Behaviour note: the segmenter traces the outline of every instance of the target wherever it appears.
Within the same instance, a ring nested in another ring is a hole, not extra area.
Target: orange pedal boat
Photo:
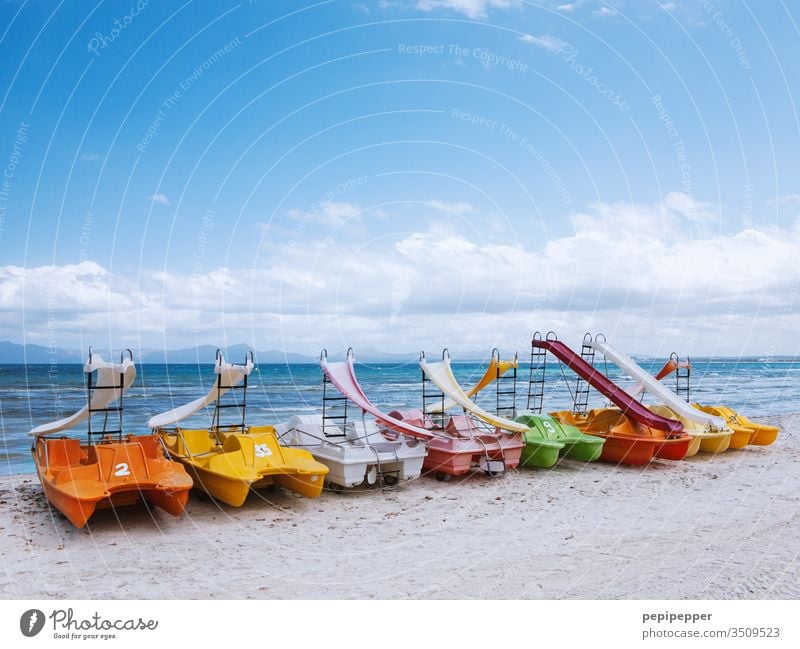
[[[70,417],[37,427],[29,433],[35,437],[32,454],[44,492],[50,503],[64,515],[77,528],[83,528],[97,509],[129,505],[143,500],[175,516],[183,512],[192,484],[191,478],[181,465],[168,459],[156,435],[129,435],[122,432],[122,396],[135,379],[136,373],[130,350],[126,350],[128,357],[123,356],[119,364],[107,363],[90,349],[88,361],[84,367],[87,378],[88,404]],[[83,421],[88,421],[87,444],[77,439],[53,435],[73,427]],[[92,430],[92,415],[102,414],[103,428],[99,431]],[[110,431],[107,427],[110,413],[117,414],[118,429]]]
[[[672,434],[640,424],[617,408],[601,408],[582,413],[575,413],[571,411],[562,411],[550,413],[557,421],[572,425],[585,433],[601,437],[606,440],[603,446],[602,460],[628,464],[643,465],[648,463],[654,458],[673,460],[680,460],[686,457],[693,440],[689,435],[684,433]]]

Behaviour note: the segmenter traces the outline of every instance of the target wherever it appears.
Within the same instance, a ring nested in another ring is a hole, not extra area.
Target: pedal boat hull
[[[325,481],[333,488],[351,488],[361,485],[370,485],[384,481],[390,486],[420,477],[427,450],[425,442],[390,431],[383,431],[371,420],[350,422],[347,427],[331,426],[324,428],[321,415],[296,415],[276,428],[281,442],[292,447],[302,448],[312,453],[316,460],[327,466],[329,471]]]
[[[609,462],[636,465],[645,465],[656,458],[668,460],[681,460],[685,458],[693,442],[691,436],[685,433],[673,436],[669,436],[662,431],[639,425],[616,408],[593,409],[585,414],[577,414],[570,411],[562,411],[550,413],[553,417],[560,421],[574,426],[583,432],[603,438],[605,441],[600,459]]]
[[[435,474],[439,479],[447,479],[447,476],[460,476],[465,475],[477,469],[491,475],[498,475],[519,466],[523,449],[525,445],[521,433],[510,433],[487,427],[478,427],[472,418],[465,415],[447,416],[447,423],[443,428],[438,426],[431,417],[420,410],[392,411],[389,416],[430,431],[436,435],[428,442],[428,453],[423,464],[423,472]]]
[[[63,437],[52,439],[39,437],[32,448],[33,457],[44,492],[49,502],[77,528],[83,528],[97,509],[127,506],[143,500],[177,517],[183,513],[192,484],[192,479],[181,465],[168,459],[165,455],[156,437],[152,435],[139,436],[129,435],[121,441],[104,440],[90,445],[81,445],[80,440]]]
[[[182,464],[194,479],[196,487],[214,499],[234,507],[242,507],[251,491],[273,485],[277,485],[306,497],[315,498],[321,494],[327,467],[313,459],[311,454],[301,449],[286,448],[278,444],[275,429],[270,426],[250,426],[244,432],[239,428],[217,434],[207,429],[176,429],[172,431],[159,431],[171,457]]]
[[[523,451],[521,466],[533,466],[543,468],[548,468],[556,464],[559,458],[565,458],[588,462],[597,461],[601,456],[605,440],[599,437],[585,434],[575,427],[567,424],[562,423],[547,415],[536,415],[528,410],[519,414],[514,420],[531,427],[524,435],[526,445]],[[555,442],[559,446],[554,454],[551,450],[545,453],[540,451],[542,442]]]

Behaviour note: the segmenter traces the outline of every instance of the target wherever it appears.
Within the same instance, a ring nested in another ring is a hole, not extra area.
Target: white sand
[[[728,452],[715,458],[704,453],[683,462],[658,461],[645,468],[565,462],[553,470],[519,470],[496,480],[481,475],[445,484],[424,477],[393,492],[327,493],[313,501],[287,493],[252,495],[243,509],[220,508],[193,493],[185,516],[178,520],[158,511],[153,517],[142,507],[97,513],[86,530],[77,530],[48,507],[35,475],[16,476],[0,480],[0,596],[7,598],[723,598],[800,598],[800,415],[764,420],[784,427],[776,445]]]

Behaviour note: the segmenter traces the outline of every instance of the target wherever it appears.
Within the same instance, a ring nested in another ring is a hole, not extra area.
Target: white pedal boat
[[[392,418],[380,411],[365,396],[355,376],[352,350],[348,350],[347,360],[340,362],[328,362],[326,351],[322,353],[320,362],[324,376],[323,414],[293,416],[287,422],[274,427],[282,445],[309,450],[316,460],[326,465],[329,470],[326,480],[331,489],[339,490],[364,484],[369,485],[378,484],[382,488],[393,487],[401,482],[419,477],[428,451],[426,442],[430,434]],[[360,408],[361,415],[348,419],[346,415],[326,415],[326,404],[331,401],[348,401]],[[332,384],[342,396],[327,396],[327,384]],[[366,419],[366,413],[370,414],[376,419]]]
[[[294,416],[285,423],[274,427],[282,445],[309,450],[315,459],[328,467],[327,482],[333,490],[354,487],[365,483],[369,485],[379,483],[381,487],[391,487],[403,481],[419,477],[427,450],[423,442],[400,435],[393,441],[382,434],[375,422],[370,420],[348,422],[342,427],[330,424],[323,426],[322,415],[310,415]]]

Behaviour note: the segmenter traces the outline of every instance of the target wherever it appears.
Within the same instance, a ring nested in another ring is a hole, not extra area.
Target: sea
[[[31,439],[27,434],[34,427],[69,415],[83,407],[87,397],[82,366],[78,364],[29,365],[0,365],[0,476],[34,472],[30,453]],[[781,415],[800,412],[800,360],[774,361],[763,359],[692,359],[691,400],[706,404],[725,404],[749,416]],[[247,392],[247,422],[253,424],[275,424],[285,421],[293,415],[322,412],[324,381],[318,364],[258,365],[250,377]],[[215,379],[213,365],[177,364],[146,364],[137,366],[137,379],[123,399],[123,428],[129,433],[144,433],[151,416],[188,402],[208,392]],[[417,363],[357,364],[357,373],[365,393],[382,410],[422,407],[422,377]],[[576,376],[554,361],[548,363],[545,383],[544,410],[549,411],[571,408]],[[521,361],[516,380],[505,381],[502,390],[516,389],[516,408],[525,410],[529,386],[529,364]],[[463,386],[470,386],[482,376],[485,368],[481,363],[454,363],[453,372]],[[635,384],[612,365],[605,366],[601,360],[596,366],[622,387],[631,390]],[[478,403],[491,410],[497,402],[496,390],[489,386],[478,399]],[[212,412],[205,411],[184,422],[188,426],[208,426]],[[655,374],[663,365],[664,359],[637,359],[641,366]],[[240,417],[238,407],[223,411],[223,423],[232,423]],[[604,406],[605,399],[592,390],[589,407]],[[663,381],[674,389],[675,379],[674,374]],[[512,396],[503,396],[501,405],[509,406]],[[85,430],[84,422],[73,431],[80,436]],[[329,384],[327,394],[336,393]],[[349,412],[361,416],[354,407]],[[426,390],[436,392],[427,383]]]

